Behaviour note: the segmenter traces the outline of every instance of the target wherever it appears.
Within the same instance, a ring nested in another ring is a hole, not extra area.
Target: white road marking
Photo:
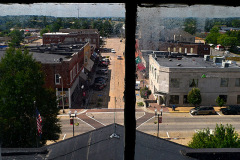
[[[170,138],[168,131],[167,133],[166,131],[168,138]]]
[[[220,116],[222,116],[219,112],[215,112]]]
[[[193,118],[193,116],[189,111],[190,116],[192,116]]]
[[[64,134],[63,139],[64,140],[66,136],[66,134]]]
[[[143,112],[144,114],[138,118],[135,120],[137,120],[143,117],[144,115],[145,117],[145,112]],[[139,112],[138,111],[138,113],[139,113]],[[141,113],[141,112],[140,111],[140,113]]]
[[[154,115],[153,117],[144,122],[135,129],[139,128],[139,127],[147,122],[152,119],[156,117]]]
[[[85,113],[87,110],[86,108],[85,110],[84,110],[81,112],[77,113],[77,115]]]
[[[106,126],[106,125],[99,121],[94,118],[93,119],[90,115],[89,117],[87,114],[85,115],[92,119],[96,121],[104,126]]]
[[[79,120],[80,120],[94,129],[97,129],[88,123],[77,117],[75,117]]]

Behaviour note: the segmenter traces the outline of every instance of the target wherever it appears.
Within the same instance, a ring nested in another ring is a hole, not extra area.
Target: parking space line
[[[168,138],[170,138],[168,131],[167,133],[166,131]]]
[[[189,111],[190,116],[193,117],[193,116]]]
[[[219,112],[215,112],[220,116],[222,116]]]
[[[64,140],[66,136],[66,135],[65,133],[62,140]]]

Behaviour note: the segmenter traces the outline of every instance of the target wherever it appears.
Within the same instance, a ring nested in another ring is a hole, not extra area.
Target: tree
[[[201,104],[202,99],[201,96],[200,89],[198,88],[193,87],[191,91],[189,91],[187,98],[188,102],[193,105],[195,106]]]
[[[219,104],[217,105],[221,107],[226,103],[224,99],[218,96],[216,100],[216,103]]]
[[[232,127],[232,125],[228,125],[228,124],[225,126],[221,124],[219,125],[217,124],[213,134],[210,134],[210,132],[209,128],[205,129],[202,130],[194,134],[192,139],[188,145],[189,147],[194,148],[239,148],[240,146],[240,139],[238,138],[239,136],[237,132],[235,132],[235,128]]]
[[[11,38],[11,42],[10,40],[9,46],[14,47],[20,47],[20,43],[23,42],[24,38],[24,32],[22,31],[16,30],[14,30],[10,32],[9,35]]]
[[[41,37],[44,33],[48,33],[50,31],[48,27],[48,25],[45,29],[44,27],[40,32]]]
[[[240,20],[238,19],[232,21],[232,26],[234,27],[238,27],[236,28],[240,27]]]
[[[223,46],[228,46],[232,47],[236,45],[237,41],[237,37],[233,37],[226,35],[228,34],[225,34],[218,36],[217,41],[217,43],[222,45]]]
[[[211,29],[209,34],[207,35],[206,39],[205,39],[207,43],[217,44],[217,40],[220,35],[219,30],[217,27],[215,27]]]
[[[41,70],[41,65],[34,60],[30,54],[26,50],[22,53],[20,49],[16,50],[13,48],[9,48],[6,52],[0,63],[0,131],[0,138],[2,141],[2,147],[30,147],[43,146],[47,140],[57,140],[61,132],[60,127],[59,120],[57,116],[59,109],[57,108],[56,95],[53,89],[49,89],[43,88],[44,80],[44,76]],[[41,114],[42,120],[42,132],[41,140],[37,134],[36,114],[36,107]]]
[[[191,18],[187,18],[184,23],[185,29],[184,27],[184,31],[185,31],[193,35],[194,34],[196,33],[196,19]]]

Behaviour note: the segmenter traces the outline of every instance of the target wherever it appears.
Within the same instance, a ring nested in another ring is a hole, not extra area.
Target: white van
[[[136,81],[135,88],[135,90],[140,90],[140,81]]]

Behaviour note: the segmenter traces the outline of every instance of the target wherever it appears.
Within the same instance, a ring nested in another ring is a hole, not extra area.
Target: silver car
[[[216,112],[213,107],[209,106],[198,106],[200,107],[196,107],[190,110],[190,113],[193,115],[208,114],[216,114]]]

